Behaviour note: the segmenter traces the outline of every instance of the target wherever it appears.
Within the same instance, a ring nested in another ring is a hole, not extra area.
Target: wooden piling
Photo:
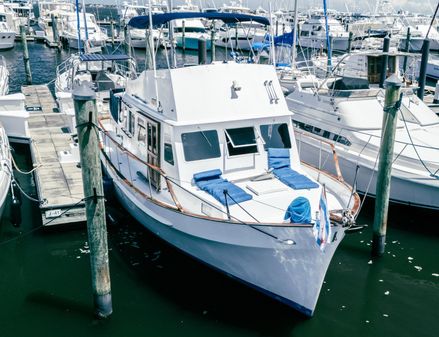
[[[182,23],[182,48],[185,53],[186,46],[185,39],[185,20],[183,20]]]
[[[379,86],[380,88],[384,88],[384,83],[387,76],[388,62],[388,57],[387,52],[388,54],[390,47],[390,40],[389,36],[384,37],[383,48],[383,53],[387,53],[380,58],[382,58],[382,61],[380,75],[380,79]]]
[[[198,63],[201,64],[206,64],[207,56],[206,40],[202,38],[198,39]]]
[[[58,30],[57,18],[52,12],[51,16],[52,28],[53,38],[53,42],[57,44],[57,48],[59,52],[61,49],[61,45]]]
[[[114,20],[112,19],[111,18],[110,24],[111,40],[112,47],[114,48],[115,42],[114,38],[115,36],[114,24]]]
[[[103,184],[101,166],[99,155],[99,140],[97,126],[97,111],[95,94],[87,84],[83,83],[81,86],[74,89],[73,95],[77,128],[77,132],[79,143],[80,161],[82,169],[83,185],[85,200],[87,223],[88,236],[90,251],[91,271],[95,313],[99,318],[107,318],[112,312],[112,305],[108,250],[106,220],[105,213]]]
[[[411,36],[410,27],[407,28],[406,42],[404,51],[408,53],[409,51],[410,53],[410,42]],[[406,55],[403,60],[403,71],[404,77],[407,69],[408,57],[407,55]]]
[[[31,71],[29,54],[27,42],[26,37],[26,30],[25,26],[21,25],[20,24],[20,29],[21,41],[23,45],[23,55],[25,70],[26,76],[26,80],[27,84],[32,84],[32,75]]]
[[[211,62],[214,62],[216,57],[215,42],[215,21],[212,22],[211,35]]]
[[[419,76],[419,81],[418,79],[419,86],[417,94],[420,100],[424,100],[424,95],[426,80],[426,73],[428,62],[430,45],[430,41],[427,37],[423,42],[422,49],[422,54],[420,67]]]
[[[347,53],[350,53],[352,48],[353,32],[351,31],[350,30],[349,35],[348,42]]]
[[[388,213],[391,178],[391,171],[393,159],[396,128],[398,119],[398,113],[400,102],[400,90],[402,82],[395,73],[385,81],[385,89],[386,87],[383,120],[383,127],[381,135],[381,142],[379,154],[379,160],[378,173],[376,187],[375,212],[373,228],[372,256],[377,257],[384,255]]]

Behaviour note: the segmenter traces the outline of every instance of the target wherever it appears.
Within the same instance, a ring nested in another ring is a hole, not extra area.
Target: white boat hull
[[[0,32],[0,50],[6,50],[11,49],[14,47],[15,43],[15,32]]]
[[[326,44],[327,46],[326,38],[322,37],[314,37],[310,38],[306,37],[302,37],[298,40],[300,40],[300,45],[304,48],[309,48],[318,49],[322,48],[326,50]],[[348,38],[344,37],[334,37],[332,40],[332,50],[335,50],[346,51],[348,46]]]
[[[311,227],[256,226],[250,226],[212,220],[182,213],[176,210],[161,206],[137,194],[114,170],[106,161],[106,157],[102,156],[107,173],[113,180],[117,198],[128,212],[150,231],[184,252],[218,270],[292,307],[309,316],[313,314],[326,272],[333,255],[344,235],[344,229],[340,226],[333,227],[332,232],[334,241],[322,252],[316,243]],[[286,244],[284,240],[294,240],[295,244]]]
[[[439,210],[439,181],[431,182],[435,179],[426,179],[418,175],[401,172],[394,168],[392,172],[390,198],[392,202],[406,205]],[[378,163],[374,169],[375,162],[362,160],[357,157],[351,158],[347,158],[343,151],[337,150],[340,168],[344,179],[348,184],[356,186],[357,191],[363,193],[367,192],[368,196],[375,197],[376,193],[376,183]],[[300,142],[300,135],[297,141],[300,151],[300,155],[303,161],[315,167],[319,167],[319,157],[324,158],[328,156],[333,156],[323,147],[322,149],[304,140],[304,136]],[[333,164],[328,160],[323,169],[336,174]],[[359,168],[357,172],[357,164]]]

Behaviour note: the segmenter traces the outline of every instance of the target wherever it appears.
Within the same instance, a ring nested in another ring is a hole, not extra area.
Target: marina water
[[[385,257],[377,261],[371,261],[370,256],[374,205],[372,200],[367,200],[358,219],[358,224],[369,224],[364,230],[347,236],[341,244],[330,265],[314,317],[309,319],[289,308],[191,259],[148,232],[118,206],[116,202],[109,200],[109,211],[113,220],[109,226],[110,264],[114,312],[110,319],[102,321],[93,318],[86,225],[72,228],[41,229],[38,206],[23,197],[22,214],[24,223],[18,228],[12,227],[7,211],[0,226],[0,336],[230,336],[437,336],[439,332],[437,325],[439,306],[439,226],[438,214],[392,206],[389,213],[389,225]],[[29,43],[34,84],[50,83],[55,76],[55,66],[68,57],[68,51],[59,52],[37,43]],[[21,44],[17,43],[14,50],[3,52],[11,74],[11,92],[19,91],[25,80]],[[14,157],[22,169],[31,169],[30,155],[25,145],[14,145]],[[35,187],[30,176],[16,173],[16,178],[30,195],[35,195]],[[196,63],[196,54],[178,52],[179,62]],[[143,61],[144,50],[135,54],[141,66]],[[217,56],[221,59],[221,51],[217,49]]]

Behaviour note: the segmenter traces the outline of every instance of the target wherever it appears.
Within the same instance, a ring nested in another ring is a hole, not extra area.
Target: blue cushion
[[[276,177],[282,182],[288,186],[294,189],[306,189],[317,188],[320,186],[318,184],[307,177],[291,169],[290,164],[290,154],[289,149],[268,148],[268,167],[274,169],[273,172]]]
[[[194,174],[193,178],[195,182],[201,181],[204,180],[209,180],[213,179],[220,178],[221,174],[222,174],[221,170],[217,169],[213,169],[215,170],[210,170],[201,172]]]
[[[288,186],[294,189],[307,189],[318,188],[319,186],[318,184],[307,177],[295,171],[290,168],[284,168],[282,169],[273,171],[274,175],[282,182]]]
[[[211,195],[222,204],[226,206],[226,199],[224,194],[224,190],[227,190],[227,204],[231,205],[252,199],[252,196],[239,187],[230,182],[225,179],[221,178],[221,170],[217,169],[215,170],[205,171],[195,174],[194,174],[193,178],[196,185],[202,190],[210,194]]]
[[[278,169],[285,167],[290,167],[290,156],[289,149],[268,148],[268,166],[269,168]]]
[[[298,197],[292,201],[288,207],[284,217],[284,221],[290,219],[291,224],[292,223],[307,224],[311,223],[311,208],[310,203],[308,199],[304,197]]]

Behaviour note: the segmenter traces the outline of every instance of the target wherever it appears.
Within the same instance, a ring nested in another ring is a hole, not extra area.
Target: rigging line
[[[434,23],[434,21],[436,17],[439,7],[439,1],[437,5],[433,16],[429,27],[425,37],[425,39],[428,39],[428,36],[430,32],[431,28]]]
[[[419,160],[424,167],[427,171],[432,177],[439,178],[436,174],[438,171],[437,169],[435,173],[434,173],[430,170],[420,156],[418,152],[417,147],[413,142],[412,138],[405,119],[403,112],[399,109],[400,112],[405,126],[405,128],[409,137],[411,145],[412,145],[415,152]],[[439,2],[438,5],[439,7]]]

